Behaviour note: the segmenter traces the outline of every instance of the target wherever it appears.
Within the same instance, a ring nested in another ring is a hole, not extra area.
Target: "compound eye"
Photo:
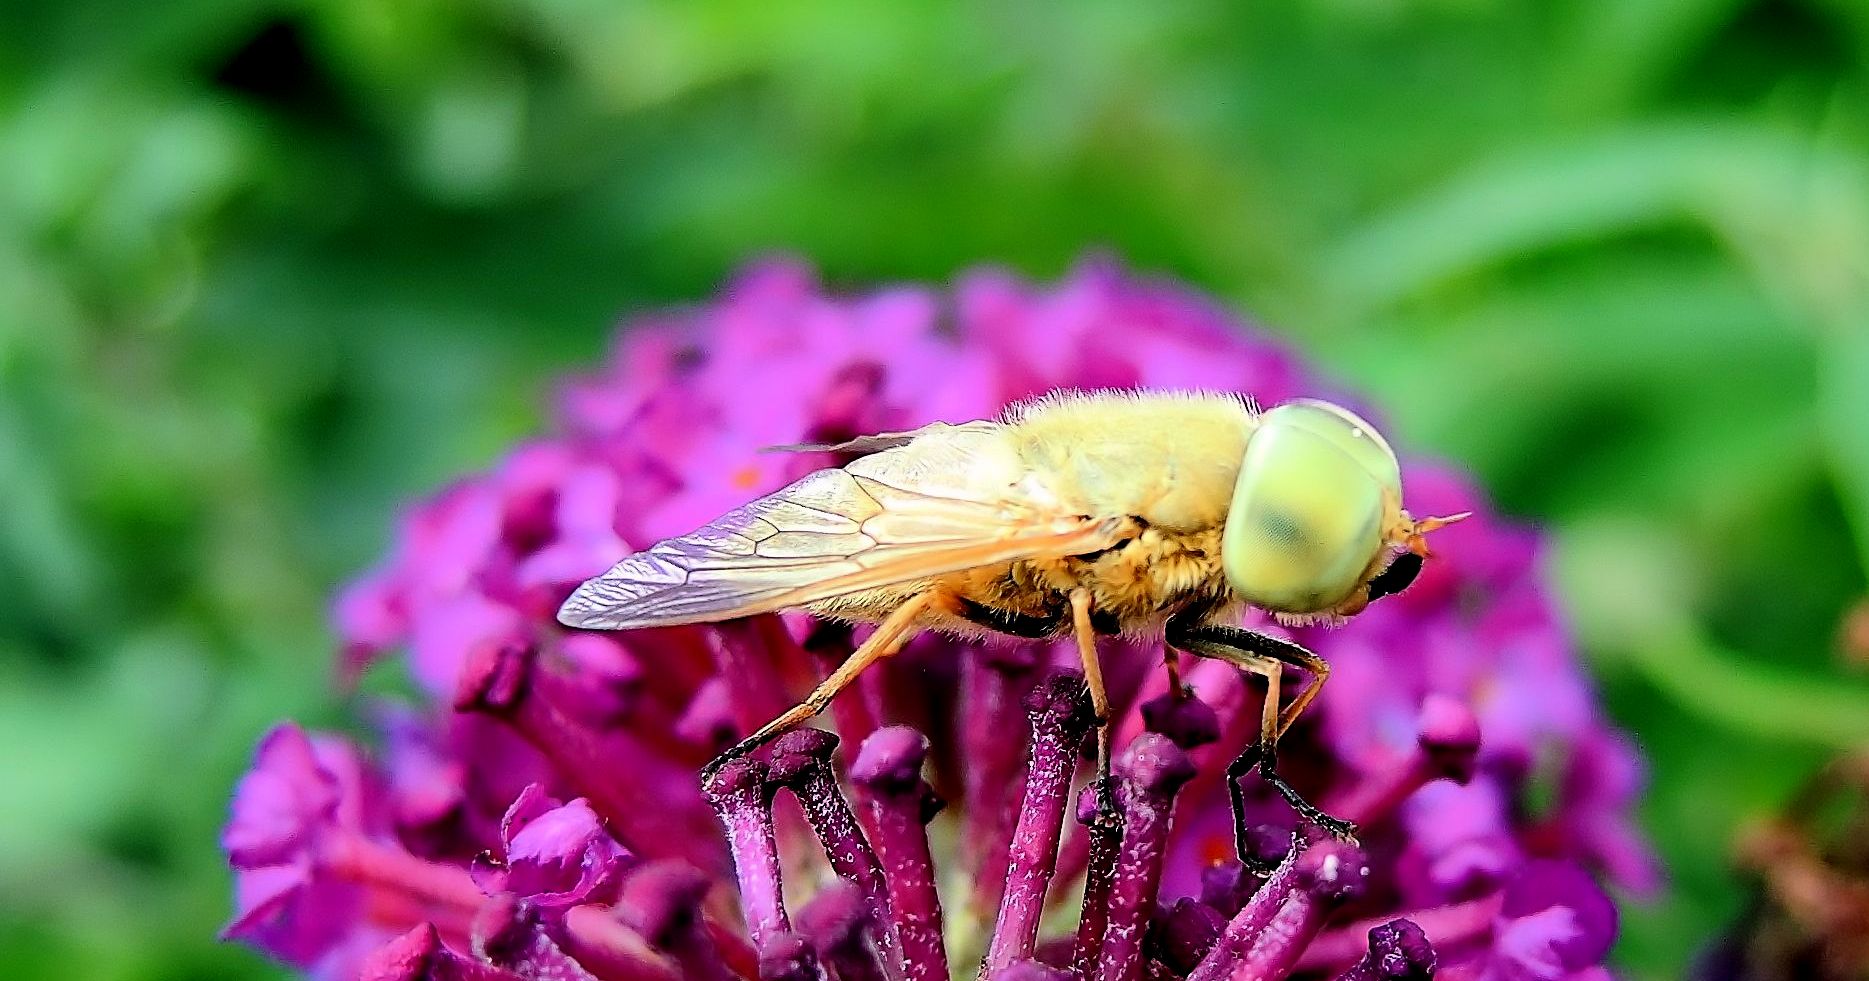
[[[1233,588],[1246,601],[1267,610],[1307,614],[1332,609],[1350,596],[1381,549],[1386,484],[1370,467],[1388,455],[1386,444],[1371,443],[1378,453],[1354,453],[1356,437],[1333,418],[1324,424],[1336,428],[1319,432],[1308,412],[1298,420],[1286,408],[1310,409],[1307,403],[1268,412],[1248,443],[1223,533],[1223,566]]]

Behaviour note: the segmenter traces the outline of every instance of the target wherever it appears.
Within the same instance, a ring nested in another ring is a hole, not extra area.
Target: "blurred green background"
[[[1643,815],[1674,877],[1668,895],[1632,910],[1619,958],[1638,977],[1668,978],[1744,901],[1727,856],[1736,825],[1773,810],[1824,758],[1869,741],[1869,678],[1839,650],[1839,619],[1863,597],[1869,538],[1869,6],[1855,0],[1319,0],[1248,3],[601,3],[590,0],[176,0],[159,4],[17,1],[0,6],[0,779],[0,975],[78,978],[277,977],[257,954],[213,942],[229,900],[214,834],[255,735],[280,716],[337,724],[322,603],[332,584],[382,552],[397,501],[479,464],[538,423],[550,376],[597,358],[620,312],[709,294],[743,258],[777,248],[811,257],[834,283],[946,278],[981,259],[1052,277],[1089,245],[1186,278],[1287,332],[1330,371],[1375,393],[1410,446],[1466,461],[1512,511],[1552,528],[1567,596],[1612,711],[1650,754],[1654,784]]]

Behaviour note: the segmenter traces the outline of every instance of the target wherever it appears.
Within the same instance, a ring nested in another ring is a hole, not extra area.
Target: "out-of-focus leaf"
[[[1869,322],[1859,329],[1842,332],[1827,344],[1822,386],[1818,394],[1828,461],[1836,476],[1847,515],[1851,520],[1864,573],[1869,576]]]
[[[1381,306],[1438,283],[1541,250],[1656,227],[1696,223],[1731,242],[1769,276],[1819,305],[1830,303],[1840,276],[1848,281],[1869,257],[1869,174],[1856,156],[1767,130],[1712,121],[1690,121],[1630,129],[1601,138],[1509,152],[1418,201],[1379,218],[1342,241],[1323,267],[1327,277],[1359,305]]]
[[[0,565],[16,585],[0,603],[0,623],[19,628],[21,618],[42,617],[70,619],[81,616],[98,570],[98,559],[83,534],[44,459],[32,445],[15,405],[0,397],[0,500],[7,502],[0,510]]]
[[[1570,114],[1583,114],[1622,109],[1649,92],[1738,10],[1745,6],[1743,0],[1577,0],[1569,5],[1570,43],[1559,47],[1557,74],[1571,82],[1553,94]]]
[[[1833,680],[1797,677],[1774,665],[1719,649],[1692,620],[1693,594],[1701,585],[1689,555],[1662,532],[1627,521],[1601,523],[1573,530],[1563,538],[1559,568],[1578,626],[1594,649],[1615,651],[1679,705],[1715,723],[1765,739],[1805,742],[1843,751],[1869,743],[1869,686],[1840,685]]]
[[[1856,749],[1869,742],[1869,686],[1845,687],[1823,678],[1795,678],[1769,664],[1719,649],[1692,632],[1631,647],[1631,652],[1646,678],[1683,705],[1715,722],[1768,739],[1805,741],[1840,752]]]

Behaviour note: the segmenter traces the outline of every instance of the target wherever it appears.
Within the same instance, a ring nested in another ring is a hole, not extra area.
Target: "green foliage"
[[[1621,959],[1641,976],[1668,977],[1741,903],[1726,851],[1738,822],[1769,811],[1830,752],[1869,742],[1869,684],[1834,658],[1837,618],[1863,595],[1869,545],[1869,6],[1847,0],[1318,0],[1072,4],[596,3],[589,0],[189,0],[140,5],[74,0],[0,7],[0,582],[0,972],[10,977],[269,977],[276,969],[211,940],[228,902],[213,834],[253,738],[276,716],[335,722],[321,604],[331,584],[381,552],[397,500],[480,463],[536,422],[547,378],[597,356],[616,315],[709,292],[745,257],[776,248],[812,257],[834,282],[942,278],[981,259],[1051,276],[1089,245],[1189,279],[1252,310],[1391,408],[1404,442],[1468,462],[1513,511],[1551,527],[1573,610],[1613,710],[1652,756],[1651,828],[1676,876],[1671,893],[1633,915]]]

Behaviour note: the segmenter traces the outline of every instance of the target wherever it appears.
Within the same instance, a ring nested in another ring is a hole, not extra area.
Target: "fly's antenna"
[[[1415,520],[1404,511],[1403,516],[1401,543],[1406,550],[1425,559],[1432,555],[1424,537],[1431,532],[1471,517],[1471,510],[1444,516],[1431,517]]]

